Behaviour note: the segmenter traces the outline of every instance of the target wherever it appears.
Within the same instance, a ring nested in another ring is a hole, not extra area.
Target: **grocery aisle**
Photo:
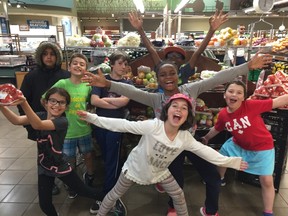
[[[14,126],[7,122],[0,112],[0,212],[0,216],[40,216],[44,215],[38,207],[37,188],[36,153],[36,147],[35,143],[26,139],[26,132],[24,128],[20,126]],[[221,216],[261,216],[261,210],[262,204],[260,188],[242,183],[235,179],[235,172],[230,170],[228,174],[228,185],[222,188],[219,204],[220,208],[219,212]],[[127,206],[129,216],[165,216],[167,207],[167,195],[157,193],[152,186],[142,186],[134,185],[123,198],[123,200]],[[200,216],[199,209],[204,202],[205,194],[205,186],[201,183],[201,179],[191,165],[185,165],[184,171],[186,184],[185,189],[185,193],[189,209],[190,215],[196,216]],[[90,215],[89,208],[93,201],[85,198],[78,197],[73,200],[69,199],[63,185],[57,181],[61,189],[61,193],[54,197],[54,202],[61,216],[86,216]],[[288,171],[286,169],[281,182],[280,192],[276,195],[274,212],[275,210],[275,216],[288,216]],[[100,185],[102,180],[101,176],[102,170],[100,161],[97,162],[99,173],[95,184]]]

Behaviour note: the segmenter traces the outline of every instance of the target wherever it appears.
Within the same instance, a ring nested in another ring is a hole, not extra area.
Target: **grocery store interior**
[[[72,53],[79,52],[85,54],[89,60],[89,70],[94,71],[100,64],[102,68],[109,67],[106,57],[116,50],[126,51],[131,58],[126,77],[134,82],[135,86],[147,91],[157,91],[157,80],[153,71],[155,66],[149,53],[141,41],[140,36],[128,21],[128,12],[138,10],[143,20],[143,28],[160,56],[163,57],[163,49],[168,46],[179,46],[186,51],[186,60],[188,60],[204,38],[209,28],[209,18],[218,9],[229,14],[229,20],[218,29],[204,52],[206,62],[198,61],[196,74],[188,78],[191,83],[212,76],[220,70],[235,66],[235,61],[229,57],[229,51],[235,54],[240,50],[244,51],[247,62],[260,50],[273,56],[273,64],[264,70],[252,70],[248,75],[241,78],[247,83],[248,95],[257,99],[273,98],[288,92],[288,0],[265,1],[264,7],[261,0],[126,0],[64,0],[0,0],[0,84],[11,83],[20,88],[24,76],[36,67],[33,53],[42,41],[56,42],[61,46],[64,58],[62,64],[62,69],[67,69],[68,61]],[[37,147],[35,142],[27,139],[27,133],[24,128],[10,124],[0,111],[0,216],[44,216],[39,207],[37,189]],[[232,170],[227,170],[227,185],[221,188],[219,204],[219,216],[262,216],[262,202],[258,176],[248,175]],[[276,191],[274,210],[274,216],[288,216],[288,167],[287,163],[288,141],[288,114],[287,107],[267,113],[263,117],[265,124],[269,126],[273,138],[276,151],[274,177],[274,184]],[[123,200],[128,209],[128,215],[136,215],[163,216],[167,214],[167,194],[160,194],[151,186],[134,185],[124,196]],[[214,123],[220,108],[225,106],[223,95],[224,84],[203,93],[198,98],[201,104],[196,107],[196,112],[198,128],[196,133],[203,136]],[[190,215],[201,215],[199,209],[205,202],[205,185],[192,164],[187,161],[184,166],[185,180],[185,195]],[[56,181],[61,193],[52,197],[60,216],[80,216],[90,215],[89,210],[93,200],[80,197],[69,199],[68,194],[61,181]],[[152,117],[151,109],[131,100],[128,106],[131,120]],[[98,172],[94,185],[100,187],[103,183],[103,164],[99,147],[95,144],[95,163]],[[283,83],[281,91],[263,91],[264,81],[271,73]],[[137,143],[140,137],[125,133],[123,156],[125,156]],[[219,149],[230,134],[223,132],[210,143],[212,148]],[[77,171],[80,177],[85,171],[81,156],[78,161]],[[151,81],[138,77],[140,70],[153,75]],[[237,25],[245,26],[244,38],[238,39]],[[18,113],[17,108],[12,108],[13,112]],[[259,79],[259,75],[263,77],[263,82]],[[193,33],[194,39],[188,38]]]

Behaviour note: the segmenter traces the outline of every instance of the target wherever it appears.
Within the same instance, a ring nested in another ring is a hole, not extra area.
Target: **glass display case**
[[[1,55],[0,62],[0,67],[13,67],[23,65],[27,64],[26,63],[26,56],[24,55]]]

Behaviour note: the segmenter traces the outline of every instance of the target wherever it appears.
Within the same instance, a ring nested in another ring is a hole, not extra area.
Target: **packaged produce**
[[[4,84],[0,85],[0,104],[3,105],[8,105],[12,103],[18,99],[19,99],[19,97],[23,96],[22,92],[13,85],[14,84],[6,83],[8,84]]]

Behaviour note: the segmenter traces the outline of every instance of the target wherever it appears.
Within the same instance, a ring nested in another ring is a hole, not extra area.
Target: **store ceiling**
[[[127,17],[128,13],[136,9],[135,4],[134,6],[133,0],[76,0],[76,4],[77,14],[79,18],[96,17],[102,17],[111,18],[113,13],[115,17],[116,18],[123,17]],[[163,10],[165,6],[166,2],[165,0],[144,0],[144,6],[146,11],[149,11],[149,13],[162,13],[163,15]]]
[[[97,18],[120,18],[127,17],[129,12],[136,10],[133,0],[76,0],[76,8],[78,17],[82,19]],[[145,18],[150,17],[154,13],[156,17],[159,16],[163,17],[163,11],[165,7],[167,0],[143,0],[144,5],[145,9]],[[247,16],[259,16],[259,14],[251,13],[245,14],[243,10],[244,8],[253,6],[253,0],[233,0],[231,3],[230,14],[236,14],[239,16],[243,15]],[[284,12],[282,11],[288,12],[288,0],[283,3],[274,7],[272,12],[275,13]],[[199,0],[190,0],[189,4],[185,7],[191,7],[195,10],[194,6]],[[204,13],[204,15],[209,16],[215,12],[215,8],[211,10],[210,9],[210,13],[206,11],[205,13],[203,12],[200,14],[202,17]],[[199,15],[198,13],[187,13],[188,16],[193,15]],[[279,1],[283,2],[283,0],[275,0],[275,2]],[[184,15],[186,13],[181,13]],[[114,14],[114,17],[111,15]],[[220,2],[224,0],[218,1]]]

